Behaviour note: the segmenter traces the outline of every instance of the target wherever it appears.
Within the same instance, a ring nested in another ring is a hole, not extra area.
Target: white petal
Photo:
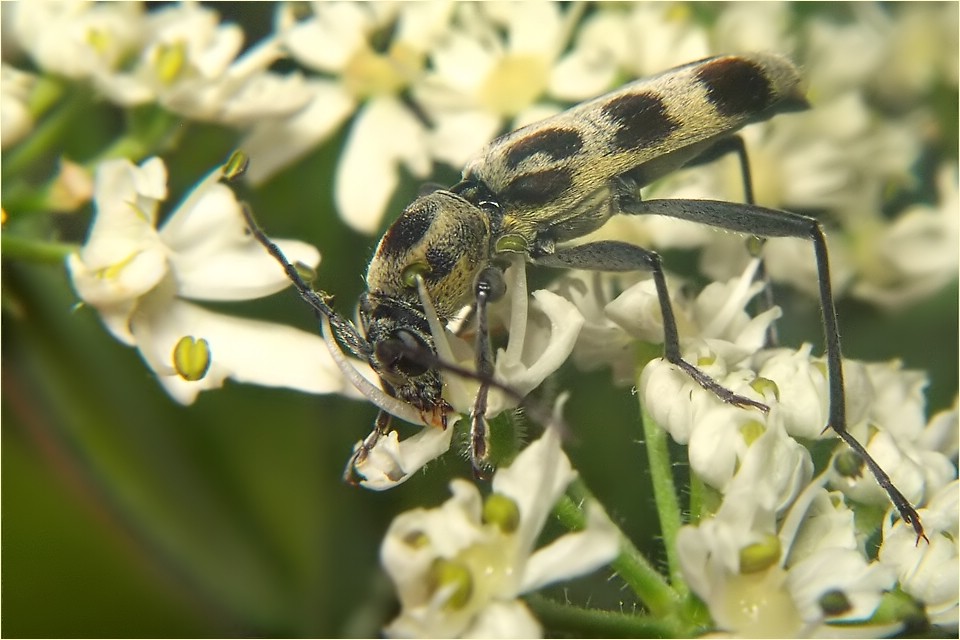
[[[756,359],[759,365],[758,375],[774,381],[779,389],[779,403],[783,416],[787,432],[794,436],[814,439],[824,437],[822,433],[828,418],[827,378],[823,371],[812,359],[810,355],[811,345],[805,345],[795,352],[787,349],[763,352]]]
[[[33,127],[34,119],[29,106],[30,96],[36,86],[37,78],[34,74],[22,71],[4,62],[0,66],[0,143],[5,148],[12,146],[28,134]]]
[[[162,160],[158,158],[151,158],[138,167],[125,159],[104,162],[98,167],[95,179],[95,200],[96,215],[81,253],[82,260],[93,268],[107,267],[127,259],[132,253],[147,248],[152,248],[157,242],[154,226],[158,204],[166,198],[166,170]]]
[[[883,541],[879,553],[879,560],[896,571],[901,588],[947,619],[956,619],[958,598],[960,594],[960,567],[957,540],[958,524],[960,513],[960,481],[955,480],[939,490],[927,507],[917,510],[931,542],[918,541],[912,527],[899,519],[893,522],[889,515],[883,519]]]
[[[369,22],[363,6],[346,3],[326,4],[316,3],[314,7],[315,16],[297,24],[284,34],[287,46],[297,61],[314,70],[336,73],[342,71],[349,60],[366,42],[365,31]]]
[[[836,590],[841,591],[846,596],[851,608],[840,616],[831,618],[831,620],[865,620],[873,614],[880,602],[882,594],[893,587],[896,580],[892,570],[876,562],[868,564],[862,555],[855,550],[833,548],[824,550],[790,568],[787,578],[787,585],[804,619],[811,622],[822,619],[823,613],[817,601],[826,593]]]
[[[358,113],[347,139],[345,151],[337,168],[335,187],[335,200],[342,217],[351,227],[363,233],[372,234],[379,228],[388,202],[399,182],[399,171],[401,163],[416,176],[424,176],[431,168],[426,146],[426,134],[423,125],[397,100],[390,98],[373,99]]]
[[[254,126],[239,145],[250,157],[250,165],[244,177],[255,185],[261,184],[278,172],[306,155],[320,145],[336,130],[340,127],[356,106],[356,100],[348,94],[340,84],[322,79],[313,79],[306,82],[308,90],[313,94],[310,102],[295,114],[284,118],[266,120]],[[332,185],[320,185],[321,190],[329,191]]]
[[[499,469],[493,477],[492,490],[510,498],[518,505],[520,516],[520,528],[516,533],[521,557],[530,552],[553,506],[576,475],[567,457],[561,449],[560,438],[556,428],[549,427],[539,439],[526,447],[517,457],[509,467]]]
[[[552,59],[565,43],[560,40],[562,24],[560,6],[554,3],[540,2],[525,2],[527,3],[491,4],[490,9],[497,8],[501,10],[497,18],[506,21],[511,55],[526,55],[543,57]]]
[[[299,114],[314,97],[313,92],[301,74],[282,74],[261,72],[245,80],[239,88],[223,102],[218,115],[217,122],[231,126],[248,128],[257,125],[266,119],[292,117]]]
[[[455,3],[442,1],[406,3],[397,17],[395,40],[409,46],[427,50],[433,45],[436,39],[449,31],[450,27],[450,20]]]
[[[364,478],[359,483],[366,488],[379,491],[388,490],[403,483],[428,463],[449,450],[454,429],[450,426],[446,430],[435,427],[424,427],[415,434],[401,441],[398,434],[395,430],[380,438],[366,458],[354,467],[356,472]]]
[[[188,298],[206,300],[241,300],[257,298],[274,293],[290,285],[283,268],[247,230],[238,201],[233,191],[225,185],[200,183],[198,197],[190,196],[164,226],[160,235],[172,251],[170,261],[176,276],[179,296]],[[320,257],[317,249],[308,244],[293,240],[283,241],[278,239],[277,243],[289,261],[316,267]]]
[[[600,506],[591,502],[587,507],[587,526],[585,530],[566,534],[546,546],[539,549],[530,557],[524,570],[523,581],[520,588],[522,593],[532,592],[549,584],[589,573],[607,564],[617,557],[620,547],[618,530]]]
[[[433,117],[433,125],[428,133],[428,145],[432,157],[453,167],[460,169],[474,155],[496,136],[501,126],[501,118],[495,114],[480,109],[470,110],[444,111]],[[424,107],[429,109],[429,104]]]
[[[697,475],[713,488],[722,489],[732,478],[740,460],[746,453],[748,448],[740,432],[741,426],[757,417],[737,407],[726,405],[711,408],[699,413],[689,440],[688,457],[691,467]]]
[[[461,637],[468,638],[541,638],[543,632],[539,623],[523,602],[517,600],[509,602],[494,601],[487,605],[477,616],[469,628],[464,631]]]
[[[158,285],[166,275],[168,264],[160,245],[130,254],[113,265],[103,266],[88,265],[76,254],[69,255],[67,264],[74,288],[80,298],[85,302],[99,309],[132,302]]]
[[[310,393],[338,393],[343,391],[347,384],[332,361],[321,338],[317,335],[282,325],[240,318],[212,312],[184,301],[160,298],[145,300],[132,320],[132,331],[141,355],[156,373],[170,394],[182,404],[190,404],[201,390],[221,387],[226,377],[241,382],[273,387],[286,387]],[[172,359],[175,345],[184,335],[207,340],[211,355],[211,365],[206,377],[198,381],[188,382],[175,373]]]
[[[558,370],[571,354],[583,322],[583,318],[572,303],[547,290],[540,290],[533,293],[538,311],[546,315],[549,325],[549,331],[530,322],[522,331],[531,331],[521,358],[510,352],[510,343],[506,351],[500,350],[496,359],[495,377],[525,396],[541,384],[547,377]],[[489,415],[494,415],[508,406],[513,406],[515,401],[506,398],[499,392],[491,393]],[[511,327],[511,344],[513,343],[515,330]]]
[[[585,20],[578,30],[576,46],[570,52],[558,61],[551,73],[550,94],[568,101],[581,101],[601,94],[610,89],[615,81],[620,62],[625,58],[629,49],[627,27],[622,15],[614,12],[597,12]]]

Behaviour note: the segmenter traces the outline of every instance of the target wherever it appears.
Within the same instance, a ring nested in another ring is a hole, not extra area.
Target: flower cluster
[[[610,562],[619,552],[619,538],[616,528],[596,503],[586,505],[586,528],[560,537],[538,549],[535,544],[552,509],[576,475],[561,448],[556,428],[548,428],[542,437],[525,448],[509,467],[499,470],[493,478],[490,495],[483,501],[475,485],[456,479],[450,486],[453,497],[437,509],[415,509],[397,517],[387,532],[381,551],[382,564],[397,586],[402,608],[400,615],[385,629],[389,635],[403,637],[539,637],[542,633],[541,626],[517,596],[589,572]]]
[[[758,290],[754,261],[739,278],[709,286],[695,298],[675,299],[679,326],[688,330],[682,353],[728,389],[768,404],[769,414],[725,404],[668,361],[657,357],[641,369],[639,392],[646,420],[667,431],[677,443],[685,445],[691,471],[718,505],[703,500],[691,505],[691,524],[681,528],[676,543],[681,569],[692,590],[706,603],[716,626],[736,636],[763,637],[830,635],[845,624],[867,625],[868,633],[895,633],[903,623],[872,618],[884,596],[896,583],[919,604],[928,620],[949,626],[957,625],[958,548],[954,535],[957,496],[958,411],[956,406],[927,419],[923,391],[928,381],[921,372],[905,370],[899,362],[875,363],[844,360],[848,427],[913,505],[930,505],[919,510],[931,544],[924,544],[888,503],[888,498],[855,455],[839,446],[816,479],[812,454],[816,441],[835,437],[828,429],[828,387],[824,361],[812,355],[810,345],[795,349],[762,347],[766,328],[780,313],[775,307],[751,319],[743,309]],[[573,273],[558,281],[557,289],[569,292],[587,320],[574,353],[596,367],[605,362],[624,372],[627,360],[634,362],[637,344],[663,342],[661,319],[652,284],[641,280],[610,300],[623,277]],[[923,587],[912,577],[935,558],[949,558]],[[868,535],[883,529],[877,557],[871,551]]]
[[[88,240],[80,250],[68,257],[67,266],[75,289],[84,303],[96,309],[107,329],[121,342],[135,347],[172,397],[183,403],[191,403],[201,390],[220,387],[226,378],[267,386],[284,386],[312,393],[346,392],[348,386],[332,363],[320,336],[286,326],[213,312],[191,301],[238,301],[268,296],[290,285],[284,273],[247,231],[234,192],[222,182],[219,168],[207,176],[157,229],[160,205],[167,197],[166,167],[160,158],[151,158],[138,167],[127,160],[106,161],[98,170],[94,195],[96,212]],[[292,239],[277,242],[292,260],[315,267],[320,261],[316,248]]]

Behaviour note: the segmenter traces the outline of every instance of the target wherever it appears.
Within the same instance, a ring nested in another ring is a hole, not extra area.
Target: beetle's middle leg
[[[766,413],[769,409],[765,404],[735,393],[722,385],[697,367],[682,358],[676,321],[669,295],[660,257],[657,253],[629,243],[616,241],[600,241],[577,246],[557,248],[553,253],[532,256],[534,264],[557,268],[575,268],[602,271],[646,271],[652,273],[663,318],[664,340],[664,358],[684,371],[704,388],[712,392],[725,402],[742,407],[754,407]]]

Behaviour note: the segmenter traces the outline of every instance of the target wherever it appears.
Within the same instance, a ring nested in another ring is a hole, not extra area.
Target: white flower
[[[858,270],[859,278],[850,293],[855,296],[889,308],[901,308],[937,292],[955,278],[960,261],[960,251],[955,240],[960,230],[960,199],[958,195],[957,166],[943,166],[937,175],[938,201],[937,206],[917,205],[911,206],[888,224],[863,224],[856,237],[859,250],[856,255],[861,264]]]
[[[250,125],[265,117],[287,115],[303,107],[310,97],[299,75],[282,76],[266,70],[283,53],[272,39],[261,42],[238,57],[243,44],[243,32],[237,24],[220,24],[217,12],[194,3],[183,3],[149,13],[144,20],[144,43],[138,58],[129,70],[114,72],[110,70],[97,73],[95,81],[98,88],[116,103],[126,106],[157,102],[169,110],[189,118],[235,126]]]
[[[933,495],[957,476],[957,470],[951,459],[956,450],[945,436],[956,423],[957,413],[955,409],[940,413],[928,422],[925,418],[925,400],[922,392],[927,383],[926,374],[903,369],[900,362],[866,364],[862,383],[869,388],[858,395],[848,391],[848,398],[863,394],[872,399],[863,420],[850,420],[849,430],[867,449],[913,505],[926,504]],[[887,506],[887,496],[868,473],[851,476],[841,475],[836,465],[830,464],[830,483],[856,502]]]
[[[169,393],[179,402],[191,403],[199,391],[221,386],[225,378],[269,386],[285,386],[316,393],[343,390],[344,382],[334,367],[319,336],[280,325],[234,317],[209,311],[187,300],[235,301],[261,297],[282,289],[290,283],[272,257],[248,233],[233,191],[219,182],[219,168],[200,183],[157,231],[158,207],[166,197],[166,169],[161,159],[151,158],[138,167],[126,160],[104,162],[97,173],[95,191],[96,216],[84,246],[67,260],[74,287],[84,303],[97,309],[105,326],[121,342],[136,347]],[[316,266],[320,256],[314,247],[295,241],[278,241],[278,245],[293,261]],[[177,360],[181,347],[194,369]],[[191,353],[199,359],[199,364],[189,358]]]
[[[960,484],[955,480],[940,489],[932,498],[927,506],[918,510],[929,538],[929,545],[924,541],[917,541],[915,533],[911,527],[898,518],[895,522],[890,516],[884,518],[883,539],[879,552],[879,561],[895,570],[902,589],[922,603],[931,623],[956,628],[958,624],[958,594],[960,582],[960,557],[958,551]]]
[[[82,1],[38,0],[13,4],[12,31],[17,43],[27,51],[41,70],[73,79],[89,79],[95,76],[116,71],[128,56],[138,51],[145,33],[144,4],[137,2],[100,3]]]
[[[463,4],[458,4],[457,23],[431,52],[432,73],[414,88],[414,96],[434,123],[428,135],[433,157],[458,169],[498,133],[505,121],[512,120],[516,127],[542,118],[548,113],[535,106],[547,91],[554,63],[566,45],[581,11],[574,5],[561,8],[560,4],[547,2]]]
[[[822,477],[783,501],[784,495],[774,489],[770,479],[778,474],[778,461],[772,454],[778,440],[789,440],[782,431],[770,430],[751,445],[741,467],[725,489],[723,502],[715,517],[682,528],[676,541],[682,570],[693,591],[704,600],[717,627],[737,637],[795,637],[832,634],[842,627],[823,627],[830,622],[852,623],[867,620],[878,606],[882,593],[893,586],[894,575],[879,563],[869,563],[856,546],[853,513],[824,490]],[[808,475],[792,486],[799,489],[810,480]]]
[[[648,277],[639,281],[637,274],[600,274],[574,271],[556,280],[552,288],[574,303],[587,321],[574,352],[576,365],[587,369],[607,364],[614,368],[615,379],[620,382],[634,382],[635,355],[629,345],[636,341],[654,344],[663,343],[662,315],[654,281]],[[748,264],[741,275],[726,282],[710,284],[693,300],[679,296],[681,282],[668,275],[667,281],[682,346],[700,357],[724,361],[714,363],[721,369],[725,361],[731,367],[747,358],[763,345],[766,329],[780,314],[779,308],[772,308],[752,319],[743,309],[761,289],[761,285],[752,281],[759,262],[754,261]]]
[[[506,273],[508,299],[494,306],[491,317],[503,317],[509,332],[508,344],[495,355],[494,378],[522,396],[528,394],[559,368],[569,356],[584,320],[572,303],[549,291],[540,290],[533,293],[533,314],[528,313],[528,299],[524,264],[516,260]],[[359,482],[364,487],[376,490],[390,489],[404,482],[427,463],[449,450],[454,429],[452,425],[443,430],[430,426],[402,441],[395,430],[378,440],[368,456],[355,465],[355,470],[363,479]],[[439,359],[473,369],[475,355],[472,345],[442,327],[434,315],[430,318]],[[445,399],[458,414],[470,415],[480,383],[445,372]],[[490,389],[486,417],[492,417],[517,406],[516,398],[507,396],[498,389]]]
[[[356,115],[337,169],[334,196],[340,214],[352,228],[368,234],[378,230],[389,199],[399,183],[401,168],[422,179],[431,169],[424,123],[399,97],[423,74],[428,50],[447,24],[452,5],[442,2],[416,3],[314,3],[312,17],[296,23],[291,5],[283,4],[278,13],[278,36],[295,60],[320,75],[309,80],[312,99],[304,109],[287,118],[267,120],[255,127],[242,145],[253,160],[247,176],[255,184],[261,183],[323,142],[356,110]],[[389,29],[393,33],[388,46],[381,50],[372,39]]]
[[[645,77],[710,55],[706,30],[695,21],[687,3],[666,3],[634,3],[627,21],[629,34],[628,39],[630,46],[624,64],[635,77]]]
[[[34,115],[30,112],[29,101],[30,95],[36,82],[36,76],[3,63],[0,67],[0,142],[3,148],[9,148],[18,142],[30,132],[34,125]]]
[[[402,608],[400,614],[385,630],[388,635],[403,637],[539,637],[543,629],[518,597],[550,584],[591,572],[616,558],[620,542],[615,527],[595,503],[587,504],[587,525],[584,530],[567,534],[538,549],[537,540],[551,510],[575,475],[560,446],[559,437],[554,428],[548,428],[542,437],[523,450],[511,466],[495,473],[491,495],[484,501],[475,486],[458,479],[451,483],[452,498],[438,508],[413,510],[397,516],[388,531],[381,550],[381,562],[395,584]]]
[[[719,52],[763,51],[778,52],[789,55],[796,47],[795,38],[790,29],[790,23],[793,18],[793,4],[780,2],[769,2],[765,3],[732,3],[724,5],[709,33],[713,50]]]

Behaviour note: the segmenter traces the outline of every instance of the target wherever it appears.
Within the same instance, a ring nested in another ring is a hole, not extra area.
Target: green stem
[[[682,576],[676,544],[677,535],[682,524],[681,512],[673,475],[672,462],[669,451],[668,435],[665,430],[659,427],[641,404],[641,414],[654,494],[667,556],[671,584],[678,593],[685,596],[688,592],[688,588]]]
[[[680,599],[677,593],[626,536],[621,535],[619,555],[610,564],[616,572],[631,588],[653,615],[660,617],[670,616],[675,610]],[[578,479],[572,483],[567,496],[563,497],[556,507],[555,512],[563,525],[572,531],[581,530],[586,526],[586,519],[579,505],[596,500],[582,481]]]
[[[576,637],[631,638],[660,638],[679,637],[686,634],[668,621],[650,616],[583,608],[558,602],[539,595],[530,595],[525,600],[538,618],[548,630],[558,630]]]
[[[689,507],[690,519],[691,524],[697,523],[704,514],[705,503],[705,486],[701,478],[691,470],[690,475]]]
[[[60,243],[39,241],[25,238],[7,233],[3,233],[0,237],[0,252],[4,259],[11,259],[26,262],[53,264],[62,264],[65,258],[71,253],[77,250],[78,246]]]
[[[18,176],[27,170],[27,168],[59,147],[64,134],[75,124],[75,119],[91,102],[91,92],[79,89],[68,93],[68,99],[64,102],[47,117],[43,119],[25,139],[4,156],[2,166],[4,182],[11,176]]]

